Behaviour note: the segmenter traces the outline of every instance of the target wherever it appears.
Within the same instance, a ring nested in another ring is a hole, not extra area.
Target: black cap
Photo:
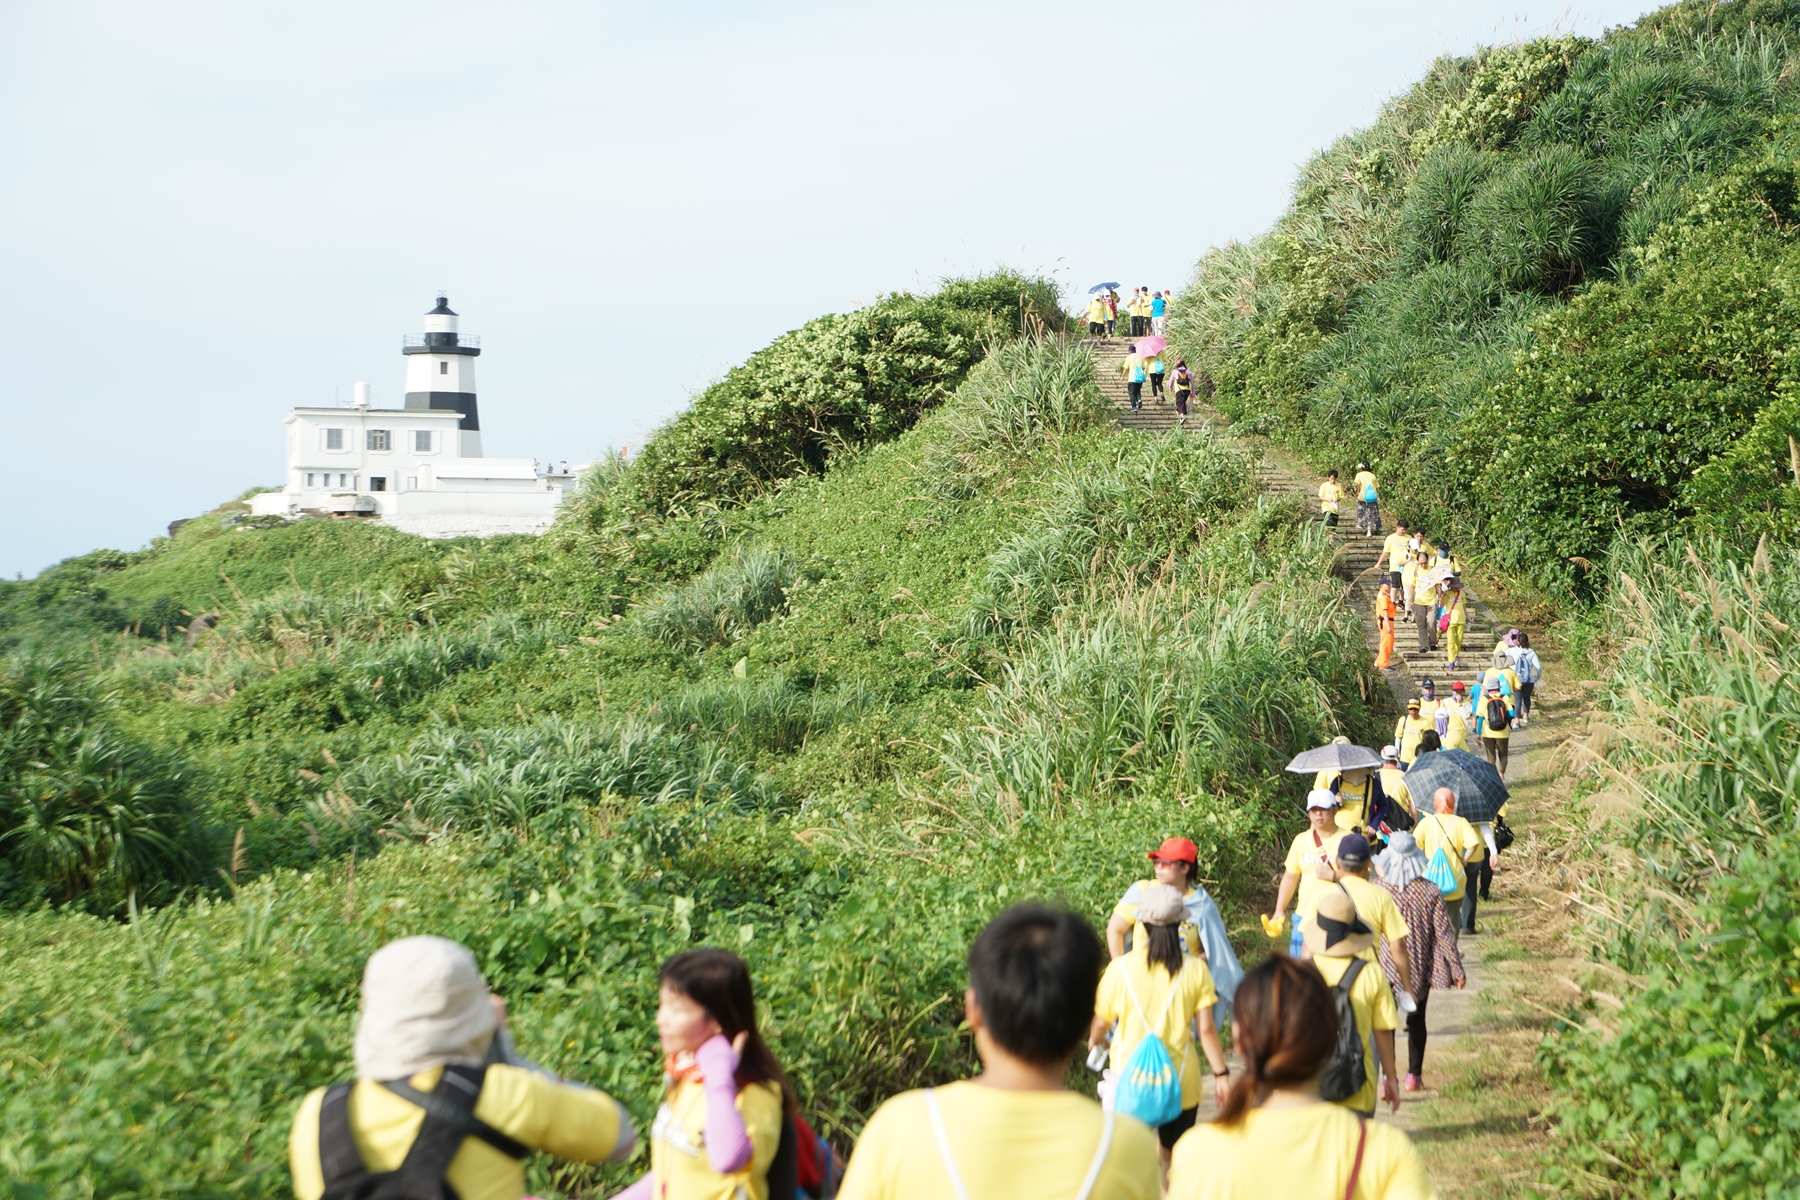
[[[1435,681],[1429,677],[1421,679],[1420,686],[1423,688],[1430,688],[1435,689]]]
[[[1339,866],[1357,870],[1369,861],[1372,852],[1369,841],[1360,834],[1351,833],[1346,835],[1339,841],[1336,851],[1336,856]]]

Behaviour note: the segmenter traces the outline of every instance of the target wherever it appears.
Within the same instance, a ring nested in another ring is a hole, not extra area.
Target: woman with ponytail
[[[1187,913],[1183,896],[1173,886],[1159,883],[1143,890],[1134,915],[1147,933],[1142,942],[1109,964],[1099,984],[1089,1046],[1111,1045],[1111,1075],[1116,1084],[1140,1042],[1152,1033],[1160,1038],[1179,1074],[1181,1097],[1179,1114],[1157,1128],[1164,1163],[1176,1142],[1195,1122],[1205,1077],[1194,1045],[1196,1030],[1214,1083],[1215,1099],[1223,1102],[1228,1072],[1212,1009],[1218,998],[1208,966],[1201,956],[1185,957],[1180,925]]]
[[[1275,955],[1248,973],[1239,988],[1233,1010],[1233,1035],[1244,1066],[1214,1120],[1187,1133],[1174,1148],[1167,1200],[1357,1200],[1426,1200],[1435,1195],[1416,1150],[1402,1130],[1366,1119],[1320,1097],[1320,1074],[1334,1053],[1338,1035],[1333,995],[1310,962]]]
[[[790,1131],[798,1108],[790,1085],[758,1029],[750,973],[740,956],[720,949],[696,949],[671,956],[659,971],[660,999],[656,1020],[665,1062],[665,1093],[651,1132],[651,1171],[618,1196],[618,1200],[769,1200],[772,1195],[788,1200],[794,1195],[796,1143]]]

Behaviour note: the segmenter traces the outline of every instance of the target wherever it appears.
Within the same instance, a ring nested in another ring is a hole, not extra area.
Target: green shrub
[[[120,734],[104,722],[108,701],[71,661],[17,656],[6,661],[0,675],[0,845],[5,851],[0,871],[0,901],[16,905],[44,899],[60,904],[79,902],[98,911],[122,908],[134,891],[147,902],[164,902],[209,871],[210,843],[188,803],[184,765],[173,756]]]
[[[1045,280],[1004,272],[949,282],[924,298],[898,292],[853,313],[818,318],[777,340],[695,398],[690,407],[650,437],[627,479],[637,498],[651,510],[663,513],[709,501],[739,502],[794,474],[823,472],[832,454],[898,435],[950,395],[989,343],[1018,335],[1032,322],[1061,331],[1066,321],[1054,286]]]

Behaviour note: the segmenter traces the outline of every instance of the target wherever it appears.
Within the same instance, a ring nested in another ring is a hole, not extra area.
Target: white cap
[[[1307,798],[1307,809],[1326,809],[1339,807],[1342,803],[1339,795],[1325,788],[1315,788],[1310,791]]]
[[[1398,754],[1398,750],[1396,746],[1391,743],[1382,747],[1380,755],[1383,760],[1387,760],[1392,759],[1397,760]]]

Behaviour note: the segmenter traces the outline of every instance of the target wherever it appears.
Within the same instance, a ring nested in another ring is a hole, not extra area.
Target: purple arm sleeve
[[[615,1196],[612,1200],[653,1200],[654,1194],[654,1177],[652,1173],[647,1173]]]
[[[705,1144],[708,1161],[716,1172],[728,1174],[741,1170],[752,1162],[753,1146],[736,1103],[737,1087],[734,1075],[739,1058],[723,1035],[714,1035],[695,1054],[704,1078],[703,1089],[706,1103]]]

